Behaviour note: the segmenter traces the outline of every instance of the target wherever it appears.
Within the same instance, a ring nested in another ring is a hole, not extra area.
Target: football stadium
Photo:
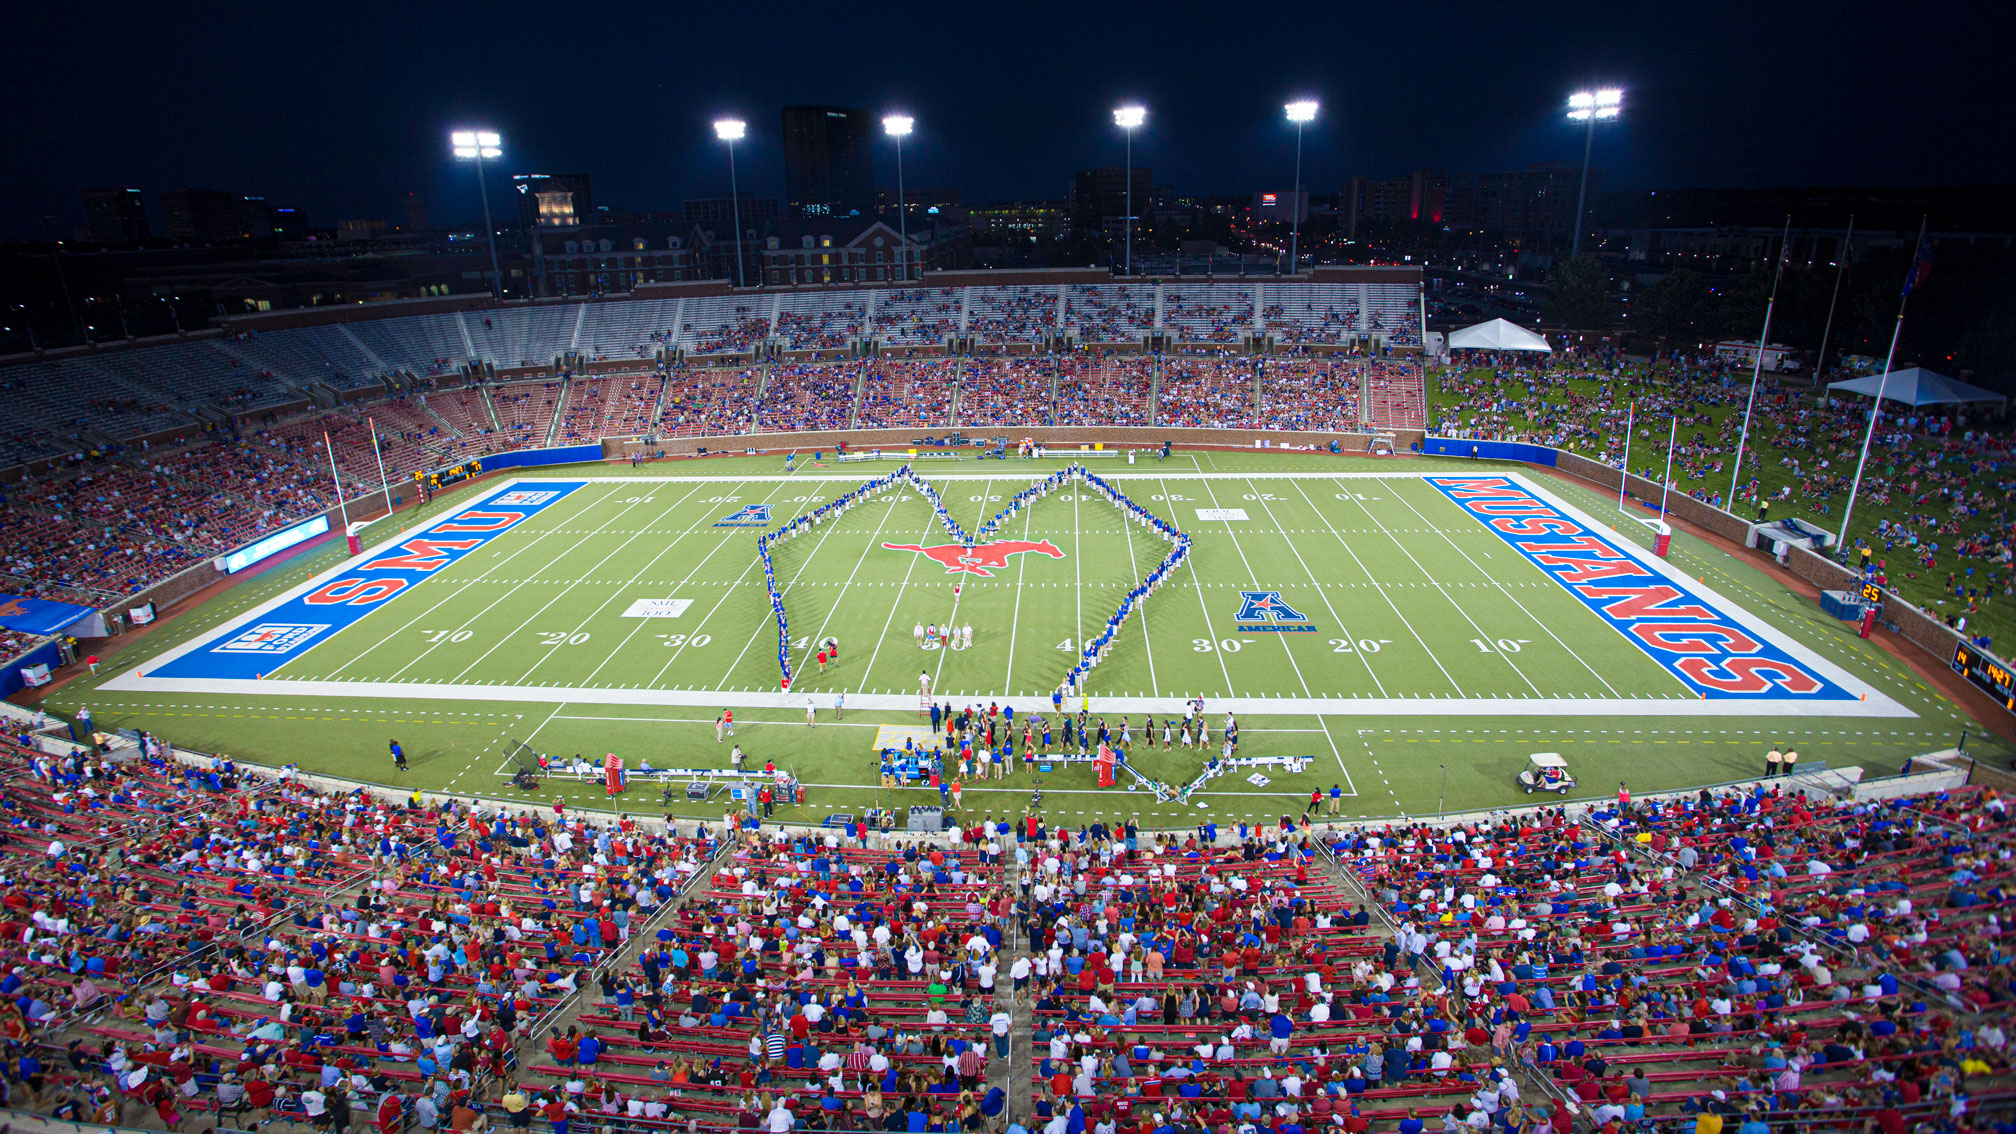
[[[454,261],[428,294],[220,308],[172,334],[100,336],[0,357],[5,868],[0,1084],[10,1130],[618,1133],[1235,1134],[2007,1131],[2016,1117],[2009,1045],[2016,681],[2004,660],[2012,590],[2006,397],[1896,357],[1907,309],[1955,238],[1899,237],[1891,358],[1834,381],[1765,365],[1792,229],[1752,250],[1760,333],[1750,347],[1637,333],[1661,294],[1576,211],[1551,230],[1550,311],[1581,270],[1612,272],[1627,313],[1592,330],[1463,312],[1483,269],[1306,233],[1301,138],[1320,108],[1294,101],[1295,192],[1259,194],[1231,232],[1265,253],[1136,252],[1136,226],[1181,212],[1133,163],[1140,107],[1118,109],[1128,165],[1079,174],[1103,265],[954,263],[986,212],[947,192],[846,215],[788,198],[687,202],[695,246],[594,243],[587,191],[586,174],[514,176],[524,228],[500,262],[499,224],[403,245],[386,259]],[[1602,87],[1567,102],[1587,151],[1625,95]],[[141,267],[248,279],[186,240]],[[451,168],[483,174],[499,135],[455,129]],[[52,242],[47,270],[104,273],[108,262]],[[91,223],[147,219],[87,191]],[[350,287],[317,237],[314,287]],[[1354,180],[1348,209],[1398,208]],[[344,221],[343,243],[407,238]],[[746,124],[714,123],[731,163]]]

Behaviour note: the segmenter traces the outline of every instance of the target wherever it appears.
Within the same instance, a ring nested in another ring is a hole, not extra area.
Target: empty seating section
[[[770,432],[847,429],[852,419],[861,367],[856,364],[835,365],[781,363],[771,367],[764,385],[756,426],[757,432]]]
[[[1423,368],[1419,363],[1393,360],[1377,360],[1365,364],[1361,380],[1362,384],[1365,424],[1383,429],[1425,429],[1427,400]]]
[[[1361,364],[1340,356],[1300,355],[1268,357],[1260,363],[1260,427],[1284,430],[1354,431],[1359,427],[1359,395],[1356,377]]]
[[[1056,424],[1060,426],[1108,424],[1129,425],[1149,425],[1149,402],[1152,389],[1153,360],[1149,358],[1093,355],[1059,360],[1056,371]]]
[[[911,360],[877,360],[869,365],[863,378],[860,408],[855,423],[857,428],[897,427],[944,428],[950,424],[954,388],[952,380],[960,360],[947,358]]]
[[[873,335],[887,345],[908,346],[936,346],[958,331],[961,306],[960,292],[951,288],[919,288],[882,291],[877,293],[875,311],[872,320]]]
[[[1153,286],[1072,284],[1066,287],[1065,327],[1086,344],[1137,342],[1155,326],[1156,290]]]
[[[465,338],[465,327],[461,313],[447,313],[358,321],[344,326],[391,370],[407,370],[422,376],[436,377],[454,372],[471,359],[471,339]]]
[[[1163,325],[1172,337],[1178,341],[1231,343],[1252,329],[1255,314],[1253,289],[1247,286],[1216,284],[1189,284],[1178,282],[1163,287]]]
[[[1008,429],[1054,424],[1053,379],[1054,363],[1044,358],[1013,358],[995,355],[969,358],[962,369],[956,411],[957,426],[981,430]]]
[[[718,436],[748,433],[754,428],[755,410],[763,372],[755,368],[680,369],[672,370],[666,386],[656,432],[663,437]]]
[[[31,362],[0,369],[0,419],[6,422],[5,448],[10,459],[26,459],[75,451],[82,445],[80,432],[88,427],[122,437],[153,432],[188,423],[192,420],[170,408],[162,398],[147,391],[123,385],[77,360]]]
[[[1387,343],[1392,346],[1418,347],[1421,342],[1421,319],[1418,290],[1412,287],[1388,284],[1366,284],[1367,308],[1365,315],[1365,330],[1386,333]]]
[[[634,300],[591,303],[586,305],[578,339],[573,346],[595,360],[645,358],[676,344],[678,300]]]
[[[603,437],[637,437],[650,432],[664,378],[657,374],[574,377],[569,381],[558,441],[563,444],[589,443]]]
[[[189,410],[206,403],[229,409],[247,409],[300,398],[301,394],[223,350],[216,342],[207,341],[174,343],[137,349],[101,351],[82,361],[130,385],[162,391],[170,405]]]
[[[338,390],[351,390],[375,386],[380,368],[340,326],[319,326],[262,332],[247,331],[234,333],[220,341],[223,349],[247,360],[254,366],[298,383],[320,382]]]
[[[772,300],[767,296],[762,298],[712,297],[684,300],[678,342],[694,353],[704,355],[746,352],[770,337],[771,330],[768,312]]]
[[[548,381],[490,387],[491,400],[502,431],[496,451],[535,448],[544,445],[559,405],[562,382]]]
[[[481,313],[469,313],[464,319],[478,356],[500,367],[552,366],[556,356],[567,348],[581,308],[576,304],[558,304],[524,308],[510,308]]]
[[[1204,358],[1191,356],[1169,356],[1164,360],[1157,390],[1156,424],[1181,427],[1254,428],[1259,424],[1255,409],[1255,360],[1249,357]]]
[[[1283,347],[1303,344],[1335,344],[1350,341],[1360,329],[1359,286],[1354,284],[1312,284],[1291,286],[1265,285],[1263,300],[1263,320],[1265,328]]]
[[[982,344],[1021,344],[1034,343],[1057,333],[1059,300],[1056,285],[1038,286],[1025,285],[1012,287],[976,287],[969,290],[968,298],[967,333]]]
[[[815,293],[794,293],[781,296],[776,331],[784,349],[830,351],[845,349],[853,340],[862,337],[866,319],[866,292],[843,294]]]

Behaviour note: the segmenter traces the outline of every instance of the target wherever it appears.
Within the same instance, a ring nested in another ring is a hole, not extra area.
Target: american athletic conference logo
[[[712,525],[716,527],[762,527],[770,524],[770,506],[766,504],[747,505],[736,512],[723,517]]]
[[[1235,629],[1240,632],[1313,632],[1318,629],[1292,606],[1284,601],[1278,591],[1243,591],[1240,609],[1236,617],[1239,624]]]

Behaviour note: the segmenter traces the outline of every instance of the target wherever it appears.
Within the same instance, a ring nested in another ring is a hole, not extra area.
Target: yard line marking
[[[941,683],[942,670],[952,651],[948,646],[941,650],[937,667],[932,676],[932,686],[935,691]],[[957,612],[965,587],[955,582],[955,593],[950,616],[950,625],[957,625]],[[980,495],[980,512],[984,513],[992,483],[990,479],[983,483]],[[975,527],[979,526],[978,514],[975,515]]]
[[[393,639],[454,599],[470,587],[489,578],[493,573],[510,563],[518,556],[530,550],[548,537],[558,533],[558,528],[546,530],[504,556],[502,560],[480,574],[465,581],[424,609],[416,609],[412,617],[387,633],[381,638],[322,677],[321,680],[335,680],[338,674],[356,664],[373,651],[390,643]],[[585,513],[612,498],[615,492],[613,488],[597,499],[589,500],[585,491],[582,495],[580,512]],[[423,532],[438,520],[438,516],[414,527]]]
[[[891,506],[879,520],[876,528],[864,545],[861,555],[846,581],[842,583],[840,593],[829,607],[818,630],[810,641],[811,648],[815,650],[833,616],[837,612],[846,592],[873,551],[878,547],[883,529],[896,508],[896,502],[892,501]],[[922,556],[912,555],[913,562]],[[838,522],[839,517],[835,517],[833,522]]]
[[[1155,674],[1154,653],[1148,628],[1147,615],[1148,604],[1144,601],[1139,606],[1144,651],[1148,662],[1151,693],[1160,693],[1160,688]],[[1121,527],[1120,534],[1128,549],[1130,561],[1130,579],[1139,580],[1143,578],[1138,566],[1138,558],[1132,542],[1131,524],[1123,520]]]
[[[536,619],[542,615],[556,603],[570,594],[578,587],[582,585],[581,580],[577,579],[570,582],[560,591],[551,597],[548,601],[527,617],[516,627],[499,638],[493,646],[486,650],[455,676],[454,680],[458,681],[465,676],[518,633],[522,631]],[[611,549],[592,567],[582,574],[590,576],[632,543],[642,534],[641,530],[630,535]],[[649,524],[654,524],[673,513],[684,499],[679,502],[675,502],[653,519]],[[486,613],[512,594],[518,588],[514,588],[494,602],[481,613]],[[650,497],[639,497],[636,502],[625,507],[624,513],[650,499]],[[578,549],[589,541],[585,540],[575,545]],[[592,533],[583,533],[587,535],[592,541]],[[606,599],[602,605],[607,606]],[[558,562],[557,557],[553,563]],[[554,565],[549,563],[549,568]]]
[[[1305,696],[1312,695],[1307,682],[1302,674],[1285,637],[1280,635],[1275,635],[1275,640],[1282,646],[1285,656],[1289,661]],[[1235,538],[1231,541],[1246,568],[1248,578],[1256,587],[1259,582],[1258,577],[1246,555],[1241,541]],[[1214,509],[1221,507],[1214,491],[1207,482],[1206,491],[1211,498]],[[1231,521],[1223,521],[1228,535],[1232,534]]]
[[[637,619],[638,625],[613,649],[608,652],[594,670],[583,680],[584,684],[596,676],[640,633],[650,626],[654,620],[648,619]],[[732,538],[725,538],[708,551],[688,573],[684,579],[675,584],[671,583],[666,584],[675,594],[679,589],[693,584],[694,578],[719,550],[736,542]],[[778,492],[783,490],[784,484],[778,483],[762,501],[767,504]],[[687,642],[683,640],[680,646],[676,647],[673,655],[675,659],[686,648]],[[740,485],[734,491],[739,495]],[[689,642],[692,635],[685,636]]]
[[[1007,667],[1001,688],[1011,696],[1015,690],[1012,679],[1021,599],[1024,588],[1028,555],[1018,556],[1014,606],[1011,613],[1010,640],[1007,655]],[[1033,507],[1023,508],[1025,519],[1025,530],[1023,539],[1027,540],[1033,533]]]
[[[1467,696],[1460,685],[1442,664],[1432,648],[1406,618],[1392,598],[1387,588],[1377,584],[1375,575],[1367,569],[1350,544],[1333,526],[1331,532],[1377,592],[1388,604],[1410,634],[1414,636],[1430,659],[1445,676],[1459,695]],[[1313,512],[1321,518],[1324,514],[1298,482],[1296,488]]]
[[[1484,572],[1483,568],[1463,549],[1459,543],[1444,532],[1445,541],[1498,587],[1501,592],[1545,633],[1594,675],[1601,684],[1614,696],[1622,695],[1603,676],[1601,672],[1580,654],[1568,646],[1547,622],[1537,617],[1489,572]],[[1433,528],[1433,522],[1409,501],[1404,490],[1396,489],[1394,497]]]
[[[573,631],[569,631],[569,637],[580,632],[587,626],[611,604],[623,596],[627,588],[636,585],[646,571],[653,569],[661,559],[682,541],[696,530],[705,522],[710,512],[706,510],[702,510],[692,524],[668,543],[655,555],[647,562],[626,582],[618,584],[608,584],[613,588],[605,599],[599,604],[591,615],[577,624]],[[566,639],[562,643],[550,647],[546,654],[519,676],[521,681],[531,676],[556,653],[561,649]],[[665,515],[669,515],[687,502],[701,487],[696,485],[683,497],[679,501],[675,502],[670,510],[658,518],[663,519]],[[606,652],[603,661],[583,680],[584,685],[595,676],[607,662],[609,658],[614,656],[614,651]],[[637,631],[642,629],[651,620],[637,619],[638,624],[617,648],[621,649],[621,645],[627,644],[630,639]],[[626,540],[619,548],[627,546],[630,540]],[[562,597],[571,592],[572,588],[562,593]],[[717,543],[715,550],[722,545]],[[488,656],[487,651],[484,657]],[[649,530],[648,525],[645,530]],[[643,534],[640,530],[639,534]],[[479,662],[483,659],[479,658]]]
[[[1346,621],[1336,610],[1328,598],[1327,591],[1302,556],[1292,540],[1284,540],[1299,563],[1315,585],[1319,595],[1345,637],[1355,642],[1357,638],[1349,632]],[[1354,648],[1353,652],[1366,668],[1369,676],[1382,697],[1386,696],[1386,692],[1371,666],[1365,651]],[[1270,521],[1278,524],[1278,520],[1274,515],[1268,502],[1250,479],[1247,483],[1254,488],[1254,495],[1269,516]]]
[[[1200,608],[1207,637],[1214,632],[1210,622],[1210,613],[1202,592],[1202,585],[1196,581],[1196,567],[1193,562],[1191,566],[1191,575],[1190,582],[1199,600]],[[1230,697],[1235,690],[1221,650],[1217,649],[1214,640],[1211,652],[1218,660],[1225,683],[1225,694]],[[1169,494],[1166,483],[1158,481],[1163,490],[1162,494],[1166,504]]]
[[[860,695],[867,693],[866,683],[870,678],[881,647],[889,638],[896,614],[901,607],[911,575],[922,556],[913,555],[908,558],[902,583],[899,585],[881,636],[877,639],[863,672],[862,684],[856,687],[855,694]],[[928,538],[935,523],[935,517],[928,514],[920,540]]]

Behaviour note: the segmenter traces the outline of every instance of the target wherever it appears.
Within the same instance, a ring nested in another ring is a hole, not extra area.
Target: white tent
[[[1924,368],[1914,367],[1891,372],[1886,379],[1880,374],[1829,383],[1829,389],[1875,397],[1880,389],[1883,399],[1910,404],[1915,407],[1928,405],[1988,402],[2007,403],[2006,397],[1989,390],[1940,375]]]
[[[1551,347],[1542,336],[1503,319],[1494,319],[1483,323],[1452,332],[1448,338],[1448,349],[1471,349],[1551,352]]]

